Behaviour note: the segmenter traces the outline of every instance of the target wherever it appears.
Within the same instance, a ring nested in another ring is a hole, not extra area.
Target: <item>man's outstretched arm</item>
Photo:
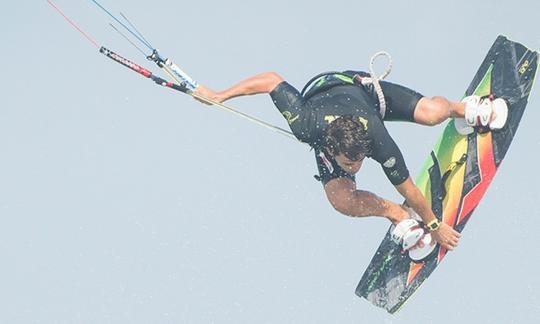
[[[195,92],[196,94],[220,103],[233,98],[241,96],[269,93],[277,87],[284,80],[281,76],[274,72],[266,72],[246,79],[231,87],[220,92],[216,92],[199,84]]]

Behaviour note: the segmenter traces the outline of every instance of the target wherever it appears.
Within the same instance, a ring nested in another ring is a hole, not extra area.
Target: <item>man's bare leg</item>
[[[424,125],[431,126],[439,124],[451,117],[456,118],[463,118],[465,113],[465,103],[459,102],[454,102],[440,96],[430,98],[424,97],[417,103],[414,114],[414,118],[415,122]]]

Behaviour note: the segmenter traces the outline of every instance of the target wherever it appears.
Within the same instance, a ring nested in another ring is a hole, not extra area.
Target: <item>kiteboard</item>
[[[417,177],[416,183],[426,198],[436,216],[442,221],[461,232],[489,186],[509,148],[525,109],[537,73],[539,53],[528,48],[503,36],[498,36],[466,91],[465,96],[476,95],[483,97],[502,98],[507,102],[509,111],[506,125],[500,130],[477,129],[470,135],[461,135],[456,131],[454,120],[450,120]],[[419,262],[410,259],[408,253],[404,253],[401,246],[391,240],[391,226],[363,275],[356,289],[356,294],[391,313],[396,313],[437,267],[446,255],[448,251],[440,246],[427,258]]]

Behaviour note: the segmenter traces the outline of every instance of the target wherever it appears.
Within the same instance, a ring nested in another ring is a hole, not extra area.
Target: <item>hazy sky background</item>
[[[103,56],[49,7],[45,0],[5,2],[1,16],[2,63],[0,127],[0,323],[529,323],[536,323],[540,315],[539,241],[540,213],[538,209],[540,89],[536,85],[519,130],[501,169],[465,230],[459,248],[450,254],[400,313],[392,316],[354,295],[355,288],[389,224],[381,218],[354,219],[340,215],[327,203],[321,184],[312,179],[316,171],[313,154],[302,145],[222,111],[204,107],[187,96],[157,86]],[[123,1],[103,0],[105,7],[126,13],[152,43],[203,84],[219,90],[256,73],[275,70],[300,89],[311,76],[327,70],[366,69],[371,55],[380,50],[391,52],[395,65],[388,80],[409,86],[426,95],[444,95],[459,100],[496,36],[501,33],[530,47],[540,49],[539,1],[284,1]],[[103,45],[157,72],[156,68],[107,25],[110,19],[88,0],[57,0],[57,4]],[[413,175],[420,169],[443,126],[432,128],[396,123],[387,126],[401,148]],[[395,201],[402,201],[375,162],[369,161],[357,176],[358,186]],[[287,126],[267,95],[232,100],[229,104],[282,127]]]

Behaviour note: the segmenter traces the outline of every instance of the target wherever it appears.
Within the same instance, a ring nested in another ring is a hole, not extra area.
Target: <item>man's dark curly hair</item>
[[[324,149],[330,154],[334,156],[344,154],[349,160],[357,161],[371,154],[371,141],[368,136],[366,127],[352,116],[348,115],[344,116],[341,116],[330,123],[325,131],[323,142]]]

